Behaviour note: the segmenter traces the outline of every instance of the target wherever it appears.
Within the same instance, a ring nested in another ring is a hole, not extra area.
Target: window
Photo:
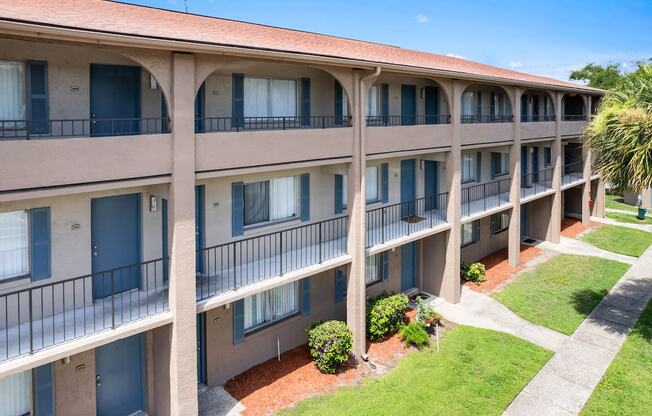
[[[291,117],[297,115],[296,80],[290,80],[249,77],[244,77],[244,117]]]
[[[553,114],[553,110],[552,101],[550,97],[549,96],[545,96],[544,101],[544,115],[547,116],[552,116]]]
[[[365,173],[365,195],[367,203],[379,201],[380,199],[379,184],[379,166],[367,166]]]
[[[509,214],[505,213],[498,213],[491,216],[492,233],[497,234],[508,229],[509,225],[510,218]]]
[[[341,175],[343,176],[342,183],[342,203],[344,209],[348,206],[348,186],[347,175]]]
[[[299,181],[297,176],[291,176],[262,181],[247,183],[244,186],[244,226],[291,218],[297,216],[298,208],[298,185]]]
[[[462,100],[462,115],[465,116],[469,116],[474,114],[473,112],[473,108],[474,94],[472,91],[468,91],[463,93]]]
[[[0,403],[2,403],[2,414],[13,415],[23,415],[32,414],[32,400],[31,396],[32,384],[32,371],[27,370],[17,374],[5,377],[0,379]]]
[[[382,274],[381,270],[382,264],[381,254],[375,254],[377,255],[367,256],[366,259],[366,265],[365,269],[366,271],[365,278],[365,282],[368,286],[373,283],[378,282],[382,279]]]
[[[0,61],[0,120],[24,120],[25,116],[25,88],[24,67],[22,63],[14,62],[4,62]],[[5,127],[9,127],[13,128],[13,126],[8,126],[4,123]]]
[[[462,153],[462,183],[470,182],[476,180],[476,153]]]
[[[372,85],[369,89],[367,93],[366,100],[366,116],[378,116],[379,114],[378,107],[379,109],[378,102],[378,88],[376,85]]]
[[[496,176],[507,175],[509,172],[509,154],[507,153],[496,152],[492,152],[491,156],[492,158],[491,162],[492,164],[492,177],[498,177]]]
[[[462,226],[461,239],[461,246],[465,246],[473,243],[479,241],[479,220],[477,220],[472,222],[463,224]]]
[[[245,331],[250,331],[277,321],[294,314],[298,313],[299,309],[298,290],[299,282],[293,282],[244,298],[244,327]]]
[[[28,218],[27,211],[17,211],[4,213],[0,213],[0,280],[29,274],[29,265]]]
[[[544,147],[544,162],[545,166],[550,166],[552,163],[551,148],[549,147]]]

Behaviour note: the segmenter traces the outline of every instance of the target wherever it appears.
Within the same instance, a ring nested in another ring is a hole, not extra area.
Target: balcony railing
[[[366,125],[370,127],[379,126],[391,126],[414,125],[445,124],[450,124],[451,119],[451,115],[386,115],[382,116],[366,116]]]
[[[158,259],[138,264],[36,286],[0,295],[0,361],[36,352],[40,350],[104,330],[113,329],[121,325],[163,312],[168,310],[167,283],[167,275],[168,263],[167,259]],[[137,289],[121,290],[128,287]]]
[[[481,123],[497,123],[514,122],[514,115],[462,115],[460,120],[462,124]]]
[[[222,132],[234,132],[254,130],[277,130],[300,129],[317,129],[347,127],[351,126],[351,117],[347,116],[289,116],[285,117],[217,117],[197,118],[195,121],[195,133]]]
[[[508,204],[509,200],[510,178],[493,181],[464,188],[461,191],[461,213],[462,217],[469,216]]]
[[[521,198],[525,198],[536,195],[540,193],[548,191],[552,189],[553,168],[546,169],[535,172],[531,172],[521,176]]]
[[[521,115],[521,121],[524,122],[544,122],[555,121],[557,116],[553,115]]]
[[[566,115],[566,114],[562,116],[562,120],[565,121],[585,121],[587,117],[585,116],[587,115]]]
[[[115,136],[168,133],[170,124],[168,118],[135,118],[101,119],[94,118],[88,119],[35,120],[0,120],[0,139],[27,139],[63,137]]]
[[[438,195],[390,205],[367,211],[366,216],[366,244],[367,248],[418,232],[444,224],[447,220],[448,193],[442,193]]]
[[[575,162],[574,163],[564,164],[563,168],[562,185],[568,185],[575,182],[583,180],[583,161]]]
[[[198,250],[197,294],[195,295],[198,301],[265,280],[336,258],[347,253],[347,217],[343,216],[319,222],[243,239]]]

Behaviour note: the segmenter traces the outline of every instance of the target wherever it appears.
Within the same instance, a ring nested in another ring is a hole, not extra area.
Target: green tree
[[[594,63],[590,63],[578,70],[571,72],[569,79],[574,80],[585,81],[591,87],[609,90],[615,87],[620,82],[623,77],[620,68],[617,64],[609,64],[605,66],[598,65]]]

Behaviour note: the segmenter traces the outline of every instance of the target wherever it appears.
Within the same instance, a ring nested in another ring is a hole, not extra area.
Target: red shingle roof
[[[119,34],[230,46],[342,58],[381,64],[398,65],[492,77],[502,78],[517,83],[522,82],[589,90],[593,89],[569,82],[519,72],[448,56],[440,55],[369,42],[211,17],[176,12],[128,4],[98,0],[0,0],[0,20],[9,20]]]

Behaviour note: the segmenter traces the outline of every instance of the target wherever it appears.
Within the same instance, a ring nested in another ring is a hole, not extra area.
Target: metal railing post
[[[112,327],[114,330],[115,326],[115,297],[114,288],[114,271],[111,271],[111,300],[112,320]]]
[[[30,353],[33,353],[33,317],[32,296],[32,290],[29,290],[29,326],[30,348]],[[64,320],[65,318],[65,304],[64,306]],[[20,325],[20,321],[19,319],[18,325]],[[64,337],[65,339],[65,335],[64,333]]]
[[[386,214],[386,208],[381,208],[381,238],[383,245],[385,242],[385,234]]]
[[[279,251],[279,275],[283,275],[283,231],[281,231],[279,235],[280,246]]]
[[[319,262],[321,265],[322,261],[322,229],[323,221],[320,221],[319,224],[319,235],[318,239],[319,249]]]

